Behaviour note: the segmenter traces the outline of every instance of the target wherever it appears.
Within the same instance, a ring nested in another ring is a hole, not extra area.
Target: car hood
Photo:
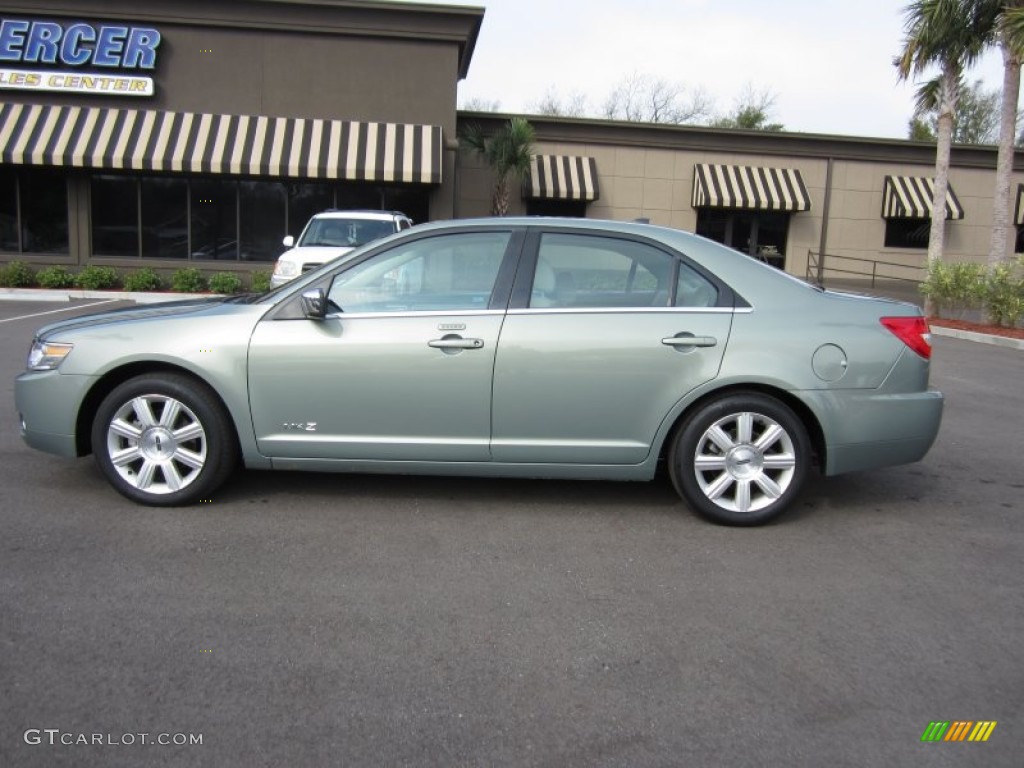
[[[217,296],[208,298],[171,301],[141,307],[137,306],[126,307],[75,317],[49,324],[39,329],[36,335],[40,340],[47,340],[60,333],[94,327],[140,320],[171,317],[196,313],[222,306],[228,302],[237,303],[237,297],[233,298]]]
[[[294,248],[279,256],[280,260],[297,262],[300,263],[311,262],[322,263],[354,251],[354,247],[324,246],[309,246],[307,247]]]

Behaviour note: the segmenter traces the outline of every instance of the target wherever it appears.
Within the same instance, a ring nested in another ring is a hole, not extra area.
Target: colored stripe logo
[[[998,721],[931,721],[920,738],[922,742],[961,742],[965,741],[978,742],[988,741]]]

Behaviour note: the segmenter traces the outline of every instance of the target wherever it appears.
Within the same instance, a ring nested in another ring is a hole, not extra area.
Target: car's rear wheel
[[[219,401],[204,384],[178,374],[140,376],[124,382],[109,393],[98,409],[92,427],[92,447],[99,467],[117,491],[134,501],[153,506],[178,506],[209,498],[231,473],[237,460],[237,444],[233,426]]]
[[[683,499],[696,511],[712,521],[729,525],[758,525],[773,519],[790,505],[803,486],[811,460],[811,446],[805,427],[791,409],[776,399],[756,393],[737,393],[703,404],[684,424],[676,435],[669,458],[672,481]]]

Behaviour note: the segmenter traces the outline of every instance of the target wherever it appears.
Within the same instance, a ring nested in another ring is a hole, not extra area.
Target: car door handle
[[[662,344],[675,347],[712,347],[717,345],[717,338],[709,336],[695,336],[691,334],[683,334],[675,336],[661,339]]]
[[[436,339],[428,341],[428,346],[441,349],[478,349],[483,348],[484,344],[483,340],[479,338],[463,338],[459,337],[451,338],[447,338]]]

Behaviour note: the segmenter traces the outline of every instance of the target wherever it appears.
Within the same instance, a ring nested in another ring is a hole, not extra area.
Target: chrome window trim
[[[753,308],[713,307],[611,307],[604,308],[596,307],[591,308],[577,307],[571,308],[524,308],[510,309],[507,314],[514,315],[577,314],[647,314],[654,313],[677,314],[726,314],[747,313],[751,312]]]
[[[490,309],[488,310],[409,310],[390,312],[341,312],[328,314],[325,319],[362,319],[408,317],[415,318],[444,317],[504,316],[505,310],[499,309]]]

